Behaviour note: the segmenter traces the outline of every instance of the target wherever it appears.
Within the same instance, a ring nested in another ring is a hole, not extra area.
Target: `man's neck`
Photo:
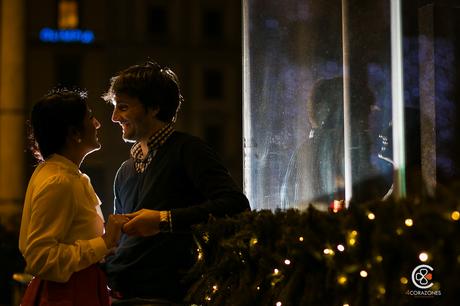
[[[149,151],[148,142],[151,136],[153,135],[166,126],[166,123],[162,122],[163,121],[158,121],[152,129],[152,131],[149,135],[148,137],[139,141],[144,158],[145,157],[148,155]]]

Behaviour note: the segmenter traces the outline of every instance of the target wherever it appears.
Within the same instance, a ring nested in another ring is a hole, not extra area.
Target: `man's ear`
[[[68,138],[69,140],[74,142],[81,143],[82,139],[81,131],[74,127],[70,127],[69,130],[68,134]]]
[[[152,115],[155,118],[157,118],[157,116],[160,110],[160,107],[159,106],[155,106],[157,107],[148,108],[148,110]]]

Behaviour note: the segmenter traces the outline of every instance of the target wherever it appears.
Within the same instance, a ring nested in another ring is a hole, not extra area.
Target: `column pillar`
[[[11,226],[11,218],[21,211],[24,194],[25,176],[25,160],[24,156],[25,144],[25,7],[24,0],[0,0],[0,116],[0,224],[6,227]]]

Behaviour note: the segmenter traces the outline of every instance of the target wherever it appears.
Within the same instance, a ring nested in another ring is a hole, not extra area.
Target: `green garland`
[[[456,305],[460,295],[460,201],[457,193],[460,189],[458,184],[451,189],[438,191],[436,197],[414,197],[399,201],[389,200],[355,204],[348,210],[336,213],[319,211],[311,207],[306,211],[291,210],[271,212],[266,210],[247,212],[232,218],[215,219],[195,229],[199,244],[197,263],[189,273],[188,281],[194,281],[187,298],[189,303],[200,305],[273,305],[277,306],[298,305],[335,305],[339,306],[378,305],[418,305],[429,302],[435,305]],[[421,264],[427,264],[434,268],[431,288],[426,290],[416,289],[411,280],[412,269]]]

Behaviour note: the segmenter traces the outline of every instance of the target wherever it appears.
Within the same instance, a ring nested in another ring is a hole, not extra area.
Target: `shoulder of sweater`
[[[184,132],[176,131],[175,131],[167,141],[164,146],[165,148],[167,147],[172,148],[170,147],[175,147],[179,150],[185,146],[196,145],[201,146],[205,146],[207,147],[208,145],[204,140],[198,137]]]
[[[181,142],[196,141],[203,142],[203,140],[202,139],[198,137],[185,132],[177,131],[175,131],[171,136],[170,138],[172,142]]]

